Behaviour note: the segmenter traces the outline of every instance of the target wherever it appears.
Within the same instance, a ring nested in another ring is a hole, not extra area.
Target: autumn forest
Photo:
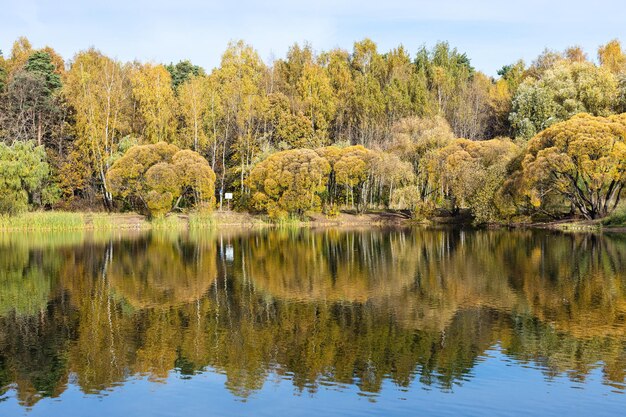
[[[312,45],[292,45],[284,57],[266,63],[250,44],[235,40],[228,45],[217,68],[206,70],[188,61],[166,64],[118,61],[94,48],[63,58],[50,46],[37,49],[25,38],[19,38],[8,53],[0,54],[0,213],[5,216],[33,210],[136,212],[157,218],[172,212],[209,211],[225,207],[225,192],[235,195],[230,208],[266,214],[275,219],[320,212],[332,218],[341,211],[401,210],[418,219],[467,213],[475,224],[514,223],[568,218],[603,219],[625,210],[619,205],[626,179],[626,54],[615,39],[589,53],[576,46],[563,51],[546,50],[530,62],[505,63],[494,78],[474,69],[469,56],[443,41],[433,46],[402,46],[383,52],[369,38],[356,42],[351,50],[316,51]]]

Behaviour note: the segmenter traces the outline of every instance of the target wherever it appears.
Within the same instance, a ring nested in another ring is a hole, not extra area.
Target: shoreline
[[[408,216],[392,212],[368,213],[359,215],[343,213],[333,218],[329,218],[317,212],[307,216],[308,220],[289,219],[274,221],[265,215],[231,211],[216,211],[205,214],[192,213],[186,214],[171,214],[161,219],[151,220],[146,216],[135,213],[76,212],[60,211],[39,211],[19,214],[15,216],[0,216],[0,232],[49,231],[71,231],[82,230],[95,231],[118,230],[135,230],[139,231],[154,230],[209,229],[222,229],[226,228],[249,229],[285,227],[301,228],[350,227],[397,227],[418,224]]]
[[[171,214],[161,219],[151,220],[142,214],[132,213],[79,212],[56,211],[26,212],[12,217],[0,216],[0,232],[49,231],[69,231],[84,230],[89,231],[128,230],[145,231],[149,230],[216,229],[230,228],[243,229],[274,228],[305,228],[398,227],[475,227],[467,223],[460,223],[448,218],[435,218],[424,221],[418,221],[409,217],[406,213],[394,211],[369,212],[361,214],[343,212],[335,217],[330,218],[320,213],[313,213],[306,216],[307,220],[290,219],[274,221],[265,215],[231,211],[216,211],[205,214],[192,213],[186,214]],[[483,229],[534,229],[567,232],[596,233],[600,232],[626,233],[626,225],[604,225],[599,221],[592,221],[577,219],[569,219],[550,222],[504,224],[486,225]]]

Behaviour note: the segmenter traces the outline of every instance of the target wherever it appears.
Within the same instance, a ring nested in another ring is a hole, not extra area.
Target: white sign
[[[233,198],[233,193],[225,193],[224,196],[225,199],[228,200],[232,200]]]
[[[227,245],[225,249],[225,259],[228,261],[233,261],[234,259],[234,249],[232,245]]]

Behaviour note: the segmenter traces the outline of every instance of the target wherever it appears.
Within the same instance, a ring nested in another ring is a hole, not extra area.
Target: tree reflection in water
[[[271,374],[289,377],[297,389],[315,392],[321,384],[356,384],[363,393],[378,393],[385,379],[404,387],[419,383],[447,390],[472,378],[472,369],[489,350],[497,346],[510,358],[540,368],[548,379],[563,374],[575,381],[584,381],[592,369],[601,367],[605,384],[624,392],[626,361],[626,238],[620,235],[571,235],[547,232],[380,229],[363,231],[312,230],[229,233],[148,234],[132,236],[65,235],[38,237],[0,235],[0,387],[16,387],[18,400],[29,407],[43,397],[60,395],[71,381],[87,393],[99,393],[140,374],[161,382],[173,371],[188,376],[209,369],[226,374],[228,391],[243,398],[262,388]]]

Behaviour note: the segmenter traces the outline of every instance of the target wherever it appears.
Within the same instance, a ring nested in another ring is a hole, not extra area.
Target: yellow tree
[[[139,207],[147,209],[151,216],[161,217],[174,208],[178,208],[180,202],[186,197],[191,197],[189,202],[196,206],[201,205],[210,209],[214,201],[214,191],[215,175],[206,160],[196,152],[189,150],[180,150],[176,145],[159,142],[155,144],[138,145],[131,148],[113,164],[107,175],[113,195],[133,204],[136,200],[140,202]]]
[[[522,170],[525,182],[525,192],[533,206],[540,208],[548,195],[555,193],[579,210],[585,218],[592,219],[603,217],[610,213],[618,205],[626,180],[626,114],[606,117],[595,117],[588,114],[579,114],[566,121],[554,125],[534,137],[529,143],[522,164]]]
[[[456,139],[446,146],[430,153],[426,159],[426,165],[431,188],[437,191],[438,202],[449,201],[452,210],[456,211],[460,208],[467,208],[473,213],[476,223],[487,223],[500,220],[501,214],[501,204],[499,191],[505,179],[506,169],[509,162],[519,154],[519,148],[511,141],[507,139],[495,139],[483,141],[472,141],[465,139]]]
[[[7,63],[9,76],[11,75],[16,71],[22,68],[25,64],[32,52],[34,51],[30,42],[26,37],[19,37],[13,44],[10,59]]]
[[[259,210],[265,211],[273,217],[281,217],[291,213],[302,214],[306,211],[319,209],[321,202],[320,194],[325,190],[330,168],[328,161],[318,155],[315,151],[306,149],[294,149],[274,154],[254,167],[248,180],[253,196],[253,205]]]
[[[379,152],[372,161],[373,181],[374,181],[372,193],[376,195],[379,202],[385,200],[383,192],[386,188],[387,208],[391,204],[394,191],[399,187],[407,185],[414,181],[414,176],[412,164],[408,161],[402,161],[397,154],[385,152]]]
[[[395,123],[392,129],[392,141],[387,151],[398,155],[402,160],[411,162],[413,168],[412,172],[416,177],[415,191],[406,190],[403,192],[418,196],[417,200],[426,201],[430,194],[435,192],[427,178],[427,171],[424,165],[425,157],[430,153],[449,144],[455,137],[449,124],[443,116],[435,116],[433,117],[410,117],[402,119]]]
[[[375,156],[374,152],[360,145],[356,145],[342,149],[340,158],[335,162],[333,167],[335,178],[337,185],[345,187],[346,193],[346,200],[350,200],[352,205],[359,212],[363,212],[367,204],[367,200],[369,189],[368,187],[371,174],[372,162]]]
[[[319,144],[319,137],[316,136],[310,119],[301,113],[295,114],[292,112],[289,98],[281,92],[277,93],[272,93],[268,95],[268,118],[272,124],[271,139],[275,147],[284,149],[285,147],[294,148],[310,148]]]
[[[171,75],[163,65],[144,64],[133,70],[131,74],[132,92],[134,98],[139,105],[142,122],[142,133],[145,142],[154,143],[161,141],[173,141],[176,130],[176,102],[171,83]]]
[[[129,131],[130,113],[130,93],[127,80],[127,70],[120,63],[105,56],[96,50],[91,49],[77,54],[67,75],[67,80],[64,86],[64,94],[68,102],[75,112],[75,130],[77,138],[73,151],[63,169],[63,177],[79,179],[78,184],[87,184],[93,176],[97,179],[97,185],[101,188],[105,206],[110,209],[112,198],[105,176],[112,156],[117,150],[118,141]],[[75,184],[66,184],[65,190],[71,193]]]
[[[303,113],[309,118],[316,135],[320,137],[318,143],[322,144],[327,141],[328,135],[328,129],[335,111],[335,99],[328,75],[324,69],[318,65],[311,64],[304,67],[302,75],[297,84],[298,91],[302,105]]]
[[[383,125],[383,118],[385,114],[385,99],[382,89],[381,82],[384,77],[385,68],[382,56],[378,53],[376,44],[368,38],[354,44],[351,63],[353,71],[354,85],[354,94],[352,98],[352,118],[356,129],[357,137],[352,138],[352,142],[368,146],[374,142],[380,135],[379,127]]]
[[[626,56],[622,50],[620,40],[615,39],[598,48],[598,58],[601,65],[616,74],[623,72],[626,68]]]
[[[233,158],[238,165],[239,183],[241,195],[246,192],[245,181],[251,168],[254,157],[258,150],[258,131],[260,119],[267,102],[262,85],[267,69],[254,49],[242,41],[230,43],[222,58],[220,68],[214,72],[222,103],[225,121],[224,140],[222,146],[222,189],[226,173],[225,168],[228,145],[232,145],[233,151]]]
[[[335,96],[335,111],[333,127],[333,134],[335,141],[350,139],[350,131],[352,122],[351,105],[355,88],[350,65],[350,55],[348,51],[339,49],[335,49],[321,55],[319,60],[326,70]]]
[[[177,144],[184,148],[190,148],[197,152],[201,149],[206,148],[208,140],[206,127],[206,122],[208,110],[207,105],[209,101],[208,81],[205,76],[193,76],[183,83],[178,90],[178,105],[183,122]]]

